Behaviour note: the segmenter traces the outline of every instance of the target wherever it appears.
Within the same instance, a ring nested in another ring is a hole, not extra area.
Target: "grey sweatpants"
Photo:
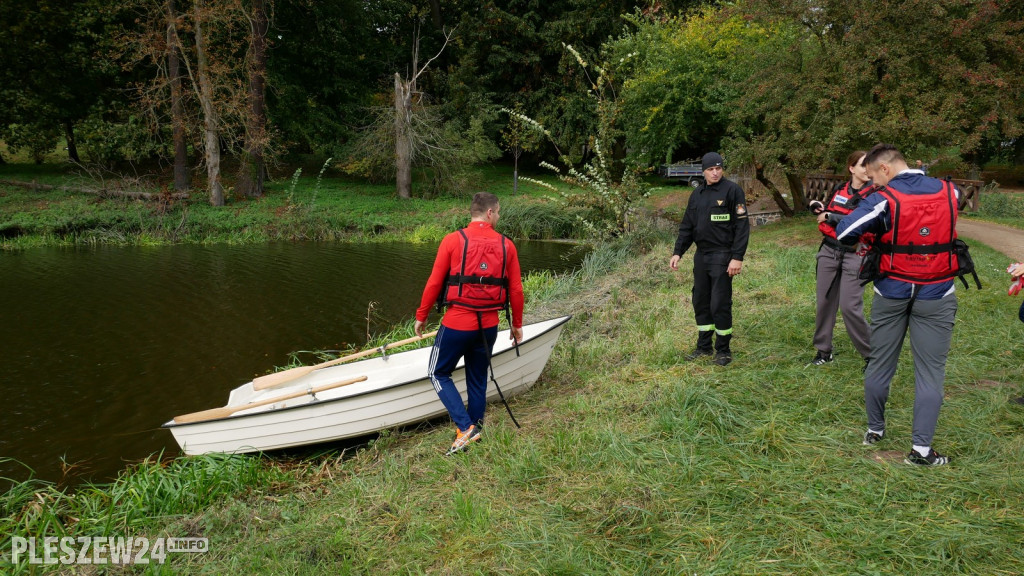
[[[842,310],[843,318],[846,330],[855,348],[864,359],[870,356],[870,332],[863,310],[863,297],[864,289],[858,276],[863,258],[855,253],[842,251],[823,244],[817,254],[816,281],[817,286],[815,328],[813,343],[815,349],[824,352],[831,352],[833,348],[833,335],[838,310]]]
[[[881,432],[885,431],[885,407],[905,336],[909,329],[915,379],[915,389],[912,438],[914,446],[931,446],[942,402],[946,360],[950,348],[957,303],[956,293],[951,293],[938,300],[887,299],[876,292],[872,303],[871,318],[871,357],[865,373],[865,402],[869,429]]]

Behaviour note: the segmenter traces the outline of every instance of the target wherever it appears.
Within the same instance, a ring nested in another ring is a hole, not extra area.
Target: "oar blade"
[[[255,378],[253,381],[253,390],[257,391],[278,386],[304,376],[317,368],[316,366],[303,366]]]
[[[173,421],[178,424],[191,423],[222,418],[229,416],[237,410],[236,408],[226,407],[222,407],[176,416],[174,417]]]

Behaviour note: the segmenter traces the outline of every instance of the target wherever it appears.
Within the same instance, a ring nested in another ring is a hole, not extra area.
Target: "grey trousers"
[[[845,327],[854,347],[863,358],[868,358],[870,354],[870,330],[863,311],[863,297],[864,289],[858,276],[863,257],[853,252],[845,252],[823,244],[816,257],[816,283],[817,287],[815,327],[813,342],[815,349],[824,352],[831,352],[833,348],[833,336],[838,310],[842,310]]]
[[[914,445],[931,446],[942,402],[946,360],[950,348],[957,303],[956,293],[952,293],[938,300],[887,299],[876,292],[872,303],[871,320],[871,357],[865,373],[865,402],[869,429],[881,432],[885,431],[885,407],[905,337],[909,329],[914,368],[915,386],[912,438]]]

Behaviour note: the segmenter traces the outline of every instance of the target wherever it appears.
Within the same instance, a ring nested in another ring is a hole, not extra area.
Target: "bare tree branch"
[[[410,82],[410,83],[414,85],[417,79],[430,65],[434,61],[442,54],[454,33],[457,27],[457,26],[446,32],[442,30],[445,39],[444,43],[436,55],[428,60],[418,71],[414,69],[414,75]],[[417,34],[417,42],[415,43],[414,56],[414,67],[416,59],[418,56],[418,32]]]

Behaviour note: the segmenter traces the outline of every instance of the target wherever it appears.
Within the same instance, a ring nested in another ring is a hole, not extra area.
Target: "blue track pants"
[[[448,328],[442,325],[436,335],[428,369],[428,373],[434,388],[453,421],[460,430],[467,430],[470,425],[483,420],[486,402],[487,374],[489,366],[489,357],[497,336],[497,326],[480,330],[464,331]],[[465,364],[468,410],[455,386],[452,377],[459,360],[465,358]]]

